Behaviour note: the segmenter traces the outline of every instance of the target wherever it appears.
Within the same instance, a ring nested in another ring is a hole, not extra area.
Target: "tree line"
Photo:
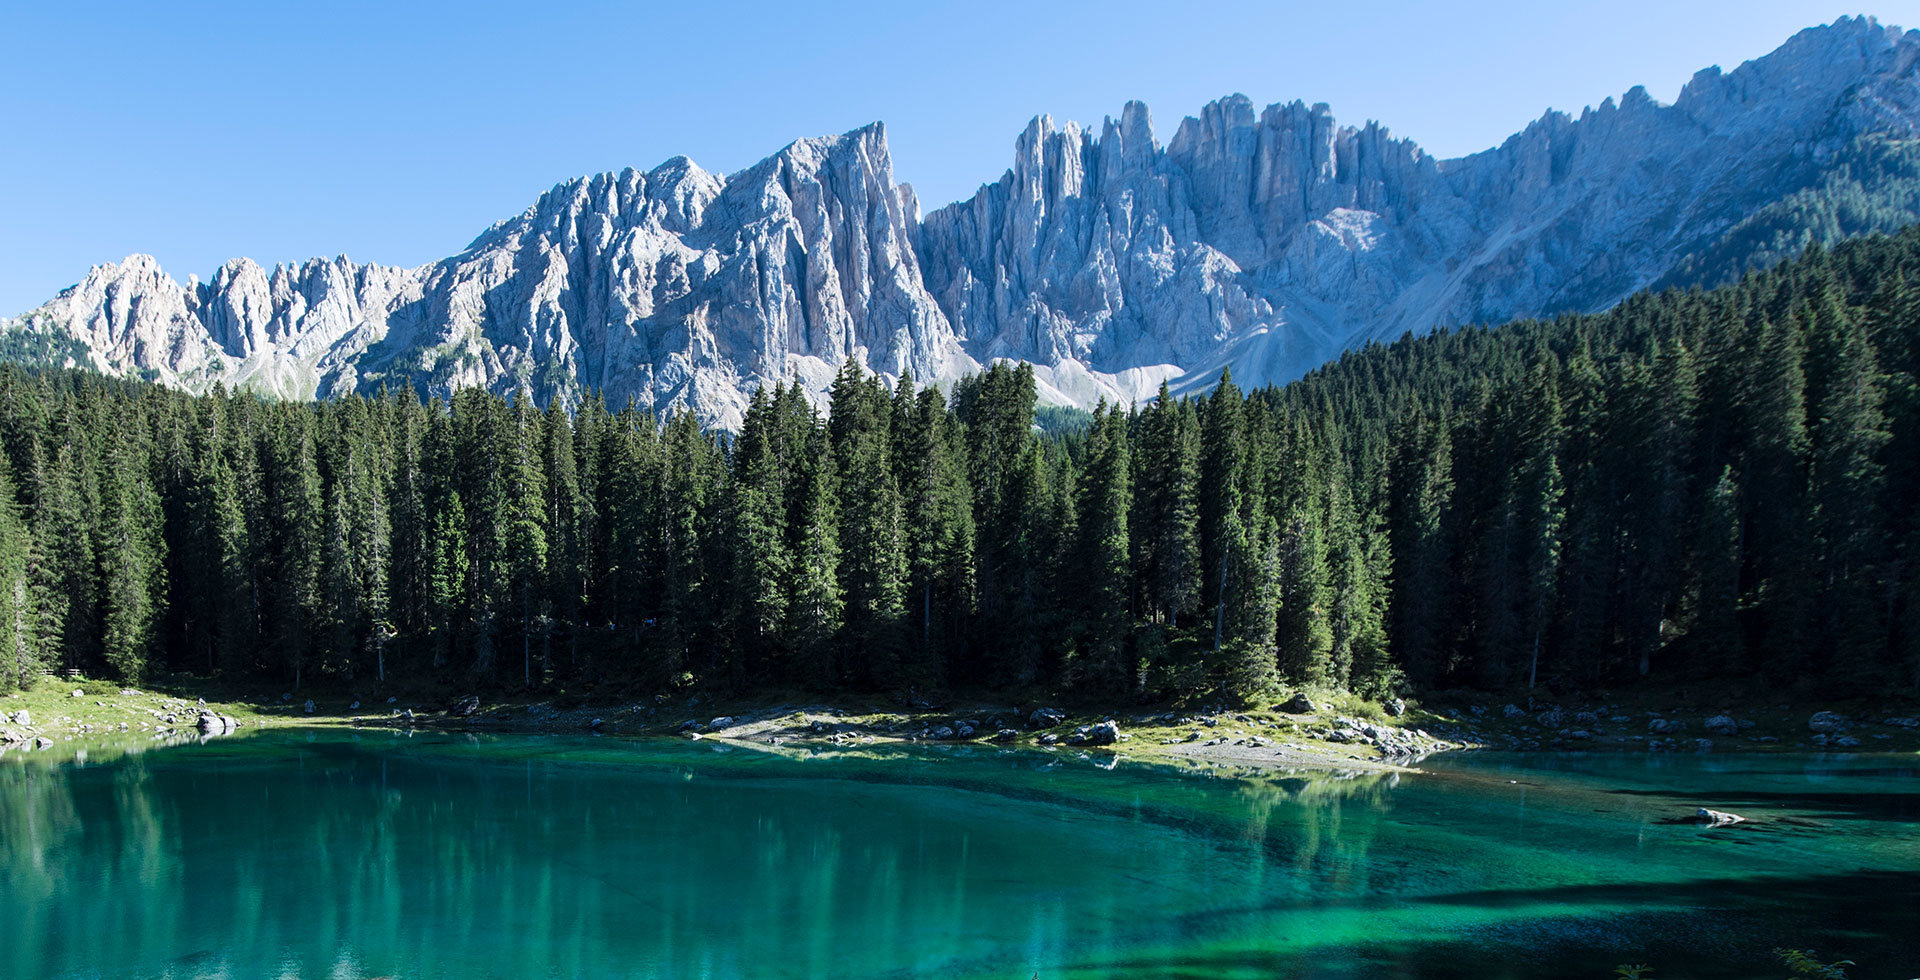
[[[1920,394],[1920,234],[1850,241],[1713,291],[1642,293],[1606,313],[1433,333],[1354,351],[1291,385],[1245,393],[1226,375],[1208,395],[1097,409],[1080,423],[1037,428],[1035,376],[1025,365],[998,364],[943,391],[843,368],[821,408],[796,384],[755,393],[739,433],[706,432],[693,417],[587,400],[572,411],[472,389],[425,402],[407,390],[294,404],[217,390],[200,397],[80,371],[0,367],[0,686],[69,666],[135,681],[160,670],[356,685],[454,680],[516,690],[606,684],[629,690],[798,688],[825,691],[1049,690],[1097,698],[1261,697],[1285,682],[1376,695],[1460,685],[1507,687],[1748,678],[1858,690],[1920,681]]]

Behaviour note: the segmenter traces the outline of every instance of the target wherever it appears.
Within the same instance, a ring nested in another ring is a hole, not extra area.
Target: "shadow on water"
[[[1420,897],[1414,904],[1536,910],[1538,914],[1493,920],[1460,936],[1414,941],[1387,937],[1269,950],[1236,946],[1178,950],[1068,966],[1055,976],[1069,980],[1122,976],[1178,978],[1309,978],[1386,977],[1425,980],[1538,980],[1545,977],[1610,980],[1612,964],[1639,961],[1657,966],[1655,975],[1680,980],[1775,980],[1770,951],[1782,944],[1813,948],[1856,960],[1853,980],[1895,980],[1912,976],[1920,954],[1920,935],[1915,935],[1915,909],[1920,909],[1920,872],[1866,872],[1785,878],[1737,878],[1658,885],[1610,884],[1488,890]],[[1208,914],[1265,917],[1291,909],[1264,907]],[[1569,914],[1575,908],[1614,910],[1598,914]]]
[[[1858,793],[1733,789],[1715,789],[1713,796],[1717,808],[1737,810],[1742,806],[1809,812],[1835,820],[1864,820],[1909,822],[1920,818],[1920,792],[1862,792]],[[1617,788],[1606,791],[1612,795],[1623,796],[1689,799],[1686,795],[1667,790]]]

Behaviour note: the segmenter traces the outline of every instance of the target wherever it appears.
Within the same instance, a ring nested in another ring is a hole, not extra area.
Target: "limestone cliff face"
[[[1164,147],[1154,142],[1145,107],[1133,102],[1097,132],[1038,118],[1017,141],[1014,166],[997,183],[924,219],[918,244],[929,288],[974,356],[1036,359],[1070,400],[1144,397],[1164,377],[1187,389],[1206,386],[1226,364],[1246,383],[1285,382],[1361,343],[1443,325],[1602,308],[1643,287],[1763,205],[1814,180],[1822,163],[1864,133],[1911,137],[1920,121],[1920,37],[1857,18],[1802,32],[1773,54],[1728,73],[1702,71],[1671,106],[1655,103],[1640,87],[1574,117],[1552,111],[1497,148],[1457,160],[1438,161],[1376,124],[1342,128],[1324,105],[1284,104],[1259,111],[1241,95],[1221,100],[1182,122]]]
[[[1824,164],[1862,135],[1909,139],[1920,129],[1920,36],[1856,18],[1799,33],[1774,53],[1729,72],[1701,71],[1670,106],[1637,89],[1574,117],[1552,111],[1495,149],[1440,161],[1380,126],[1340,127],[1324,104],[1256,106],[1240,95],[1209,104],[1158,143],[1145,106],[1135,102],[1094,130],[1040,116],[1016,140],[1013,167],[971,197],[921,217],[911,189],[895,181],[882,126],[795,143],[745,171],[721,178],[680,157],[650,171],[599,174],[562,183],[452,257],[414,270],[325,259],[267,270],[243,258],[181,286],[145,255],[106,265],[5,329],[46,333],[108,373],[139,373],[186,388],[245,384],[288,397],[318,397],[403,380],[439,395],[470,384],[574,403],[590,388],[661,409],[684,405],[722,427],[737,424],[753,386],[797,377],[819,392],[849,355],[884,374],[945,381],[998,357],[1034,361],[1051,401],[1145,398],[1165,379],[1179,390],[1203,389],[1228,364],[1245,383],[1284,382],[1358,344],[1443,325],[1602,308],[1653,282],[1763,206],[1818,179]]]

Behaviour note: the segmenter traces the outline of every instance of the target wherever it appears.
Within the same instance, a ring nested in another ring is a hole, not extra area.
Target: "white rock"
[[[925,215],[910,187],[895,181],[882,125],[794,143],[760,163],[724,178],[677,157],[646,173],[631,170],[566,180],[453,256],[413,270],[327,258],[268,269],[241,258],[184,287],[143,254],[101,266],[39,308],[0,326],[71,346],[77,360],[113,374],[147,374],[186,390],[245,385],[283,397],[310,398],[408,380],[427,395],[475,385],[574,405],[596,388],[614,405],[693,409],[706,422],[737,427],[753,387],[797,379],[817,401],[848,356],[877,372],[943,382],[1000,357],[1033,361],[1045,401],[1079,404],[1150,397],[1164,379],[1179,393],[1208,388],[1227,364],[1244,385],[1288,381],[1350,347],[1436,326],[1605,307],[1660,278],[1756,209],[1802,186],[1779,183],[1869,131],[1911,138],[1920,128],[1920,36],[1852,17],[1798,34],[1776,51],[1731,72],[1701,71],[1669,107],[1636,88],[1576,117],[1552,111],[1493,150],[1442,162],[1376,124],[1340,127],[1325,105],[1277,104],[1259,112],[1243,95],[1218,100],[1179,124],[1163,146],[1137,101],[1095,129],[1038,117],[1015,142],[1013,167],[972,197]]]

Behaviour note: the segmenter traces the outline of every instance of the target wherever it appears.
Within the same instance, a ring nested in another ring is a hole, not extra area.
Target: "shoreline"
[[[472,694],[446,701],[395,695],[366,703],[348,696],[232,698],[219,699],[129,688],[107,692],[98,681],[54,681],[0,698],[0,756],[106,747],[163,746],[270,728],[374,728],[461,731],[496,734],[587,734],[715,740],[734,744],[814,750],[919,744],[1011,747],[1051,752],[1073,751],[1183,771],[1252,776],[1302,772],[1415,773],[1429,756],[1451,751],[1757,753],[1920,753],[1920,723],[1898,703],[1815,709],[1811,706],[1668,705],[1658,696],[1541,705],[1533,712],[1486,697],[1409,708],[1392,718],[1379,706],[1350,701],[1354,714],[1309,694],[1259,710],[1100,711],[975,701],[905,707],[872,699],[829,700],[662,698],[598,706],[559,708],[552,699],[505,699],[487,703]],[[232,720],[209,731],[199,723],[203,712]],[[33,715],[25,725],[15,721],[23,707]]]

